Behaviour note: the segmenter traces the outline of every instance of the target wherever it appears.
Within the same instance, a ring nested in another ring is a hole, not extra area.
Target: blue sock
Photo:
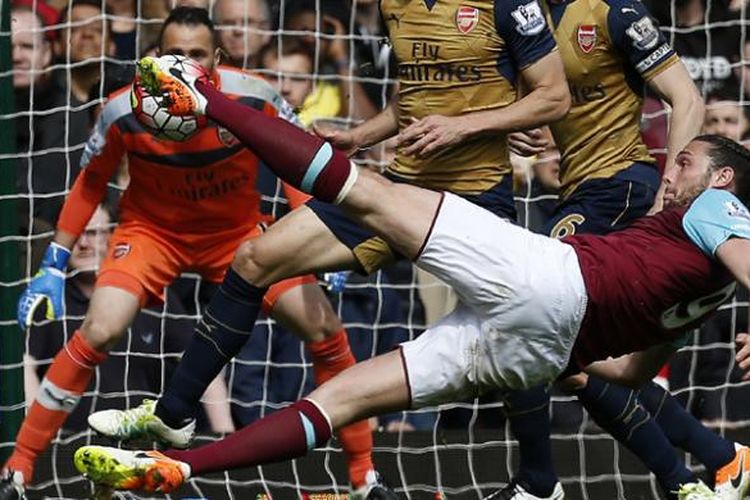
[[[690,453],[710,470],[714,472],[734,459],[735,455],[734,444],[718,435],[705,427],[692,415],[670,394],[655,383],[651,382],[641,390],[639,397],[643,405],[653,417],[672,443],[676,446]]]
[[[549,396],[546,386],[540,385],[524,391],[513,391],[507,394],[505,400],[507,414],[514,437],[518,441],[520,459],[519,470],[514,479],[518,481],[532,494],[543,497],[551,495],[558,480],[552,460],[550,433]]]
[[[664,491],[669,494],[677,491],[682,483],[697,481],[695,476],[678,457],[672,445],[660,428],[638,401],[636,392],[621,386],[611,384],[589,375],[587,386],[575,392],[596,423],[608,432],[637,456],[653,472]]]
[[[195,330],[194,335],[170,381],[163,396],[158,401],[155,412],[169,427],[180,427],[186,419],[193,417],[198,408],[200,399],[208,386],[220,372],[225,365],[237,354],[249,338],[260,310],[266,289],[253,286],[230,268],[227,273],[222,284],[212,298]]]

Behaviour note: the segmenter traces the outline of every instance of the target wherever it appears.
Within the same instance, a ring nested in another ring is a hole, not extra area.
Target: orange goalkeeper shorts
[[[127,291],[139,297],[142,308],[164,302],[165,288],[184,272],[195,272],[207,281],[217,283],[221,282],[234,257],[234,253],[242,242],[259,236],[263,231],[262,226],[254,226],[250,229],[244,228],[204,234],[186,234],[174,233],[159,227],[138,222],[125,222],[116,227],[110,239],[107,255],[101,265],[96,286],[113,286]],[[317,281],[314,275],[307,275],[288,279],[272,285],[264,298],[263,310],[268,313],[281,295],[296,286]]]

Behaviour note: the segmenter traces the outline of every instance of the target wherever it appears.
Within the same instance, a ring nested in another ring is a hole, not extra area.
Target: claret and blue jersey
[[[689,206],[669,209],[654,216],[640,219],[624,230],[604,236],[576,235],[562,240],[575,247],[588,293],[587,311],[577,339],[573,359],[580,368],[594,361],[646,349],[652,345],[677,339],[686,331],[697,326],[734,292],[735,279],[716,257],[717,248],[730,238],[750,239],[750,213],[737,197],[725,190],[709,189],[696,198]]]

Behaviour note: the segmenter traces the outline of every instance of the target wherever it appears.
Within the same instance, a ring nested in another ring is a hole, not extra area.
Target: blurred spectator
[[[137,11],[137,0],[107,0],[106,3],[107,8],[114,17],[111,22],[111,28],[112,40],[115,46],[114,53],[114,57],[118,59],[131,61],[136,59],[137,53],[136,47],[138,30],[136,25]]]
[[[111,34],[111,24],[104,18],[107,13],[103,10],[101,0],[72,0],[67,8],[62,9],[58,23],[65,26],[60,31],[59,39],[54,44],[54,53],[59,62],[66,66],[61,76],[69,82],[70,98],[70,106],[74,107],[86,104],[91,86],[102,78],[103,61],[114,54],[114,45]]]
[[[284,37],[276,44],[269,45],[263,54],[263,66],[267,69],[276,73],[276,78],[271,77],[271,81],[282,95],[295,109],[302,123],[308,128],[317,120],[341,116],[342,107],[341,102],[341,93],[337,84],[325,81],[314,84],[314,55],[311,45],[298,37]]]
[[[310,103],[318,103],[322,106],[331,106],[334,89],[340,106],[336,115],[358,119],[373,116],[379,110],[372,103],[359,82],[352,78],[356,74],[355,69],[356,63],[349,52],[349,39],[351,35],[346,28],[351,23],[351,12],[347,2],[340,0],[322,0],[318,2],[310,2],[306,0],[288,0],[285,5],[283,30],[294,32],[289,35],[297,37],[313,48],[314,61],[318,63],[314,68],[314,72],[317,76]],[[315,9],[319,4],[320,10]]]
[[[703,131],[709,134],[717,134],[738,141],[746,140],[750,131],[750,119],[747,106],[742,105],[737,99],[738,88],[734,86],[721,87],[709,94],[706,100],[706,110]]]
[[[43,29],[45,25],[39,10],[34,11],[22,4],[11,8],[11,35],[13,66],[13,81],[16,112],[20,114],[16,120],[16,149],[19,155],[17,166],[17,193],[28,196],[20,199],[19,210],[20,232],[28,234],[37,234],[50,231],[55,223],[67,189],[73,182],[79,170],[79,161],[83,144],[87,138],[89,123],[89,114],[85,109],[68,107],[82,104],[74,97],[70,97],[64,70],[52,73],[49,68],[52,58],[52,46]],[[36,265],[36,255],[31,255],[32,267]],[[43,248],[45,242],[33,240]]]
[[[728,20],[732,15],[725,4],[712,0],[710,9],[706,8],[708,0],[676,0],[670,1],[652,0],[649,4],[651,11],[667,31],[667,40],[671,39],[674,49],[681,57],[699,90],[705,95],[722,85],[736,83],[736,78],[731,66],[738,61],[742,52],[740,31],[738,26],[717,23]]]
[[[259,67],[261,51],[270,42],[271,16],[267,0],[217,0],[213,5],[212,17],[218,31],[220,44],[227,58],[221,62],[240,68],[251,69]]]
[[[168,294],[164,308],[142,310],[129,331],[113,349],[109,358],[97,368],[97,375],[89,390],[66,422],[64,428],[69,431],[80,431],[88,428],[86,418],[93,411],[108,409],[123,409],[136,406],[146,397],[154,398],[162,392],[164,384],[169,378],[192,335],[195,320],[187,319],[179,303]],[[69,262],[70,276],[66,282],[65,295],[65,315],[62,321],[38,321],[32,326],[28,339],[28,354],[25,365],[25,387],[27,402],[31,402],[39,387],[39,383],[52,359],[80,325],[94,289],[96,272],[106,253],[112,224],[111,216],[104,207],[99,205],[86,229],[73,248]],[[218,432],[232,429],[221,419],[228,414],[228,401],[226,387],[218,378],[207,390],[204,399],[204,407],[214,430]]]

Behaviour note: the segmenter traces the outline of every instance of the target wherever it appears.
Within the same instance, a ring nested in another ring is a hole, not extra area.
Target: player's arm
[[[56,319],[62,312],[62,307],[65,273],[71,249],[106,193],[107,183],[112,177],[124,153],[124,149],[118,128],[106,124],[108,114],[105,106],[91,136],[87,142],[81,159],[82,169],[63,205],[53,240],[46,250],[39,270],[21,295],[17,307],[17,318],[20,328],[25,330],[29,326],[35,310],[41,303],[46,302],[46,315],[48,319]]]
[[[750,239],[734,237],[719,245],[716,251],[716,256],[741,284],[746,288],[750,288]]]
[[[667,140],[667,167],[673,165],[675,157],[688,143],[691,139],[699,134],[703,124],[705,109],[703,101],[685,66],[681,61],[677,61],[662,72],[658,74],[648,81],[649,87],[671,106],[671,112],[669,120],[669,130]]]
[[[664,343],[652,347],[646,350],[592,363],[585,370],[588,374],[597,376],[609,382],[637,389],[643,387],[647,382],[655,377],[673,353],[677,350],[678,346],[671,343]]]
[[[608,18],[609,30],[613,45],[630,65],[630,71],[635,70],[653,91],[671,107],[667,145],[667,168],[673,165],[675,157],[693,137],[699,133],[702,126],[705,110],[701,96],[683,64],[646,8],[639,0],[617,0],[612,2]],[[662,183],[653,212],[661,209],[664,187]]]
[[[316,134],[325,139],[340,150],[347,152],[350,156],[360,149],[371,146],[398,134],[398,103],[395,95],[386,107],[378,114],[354,128],[349,130],[342,130],[314,124],[313,128]]]

